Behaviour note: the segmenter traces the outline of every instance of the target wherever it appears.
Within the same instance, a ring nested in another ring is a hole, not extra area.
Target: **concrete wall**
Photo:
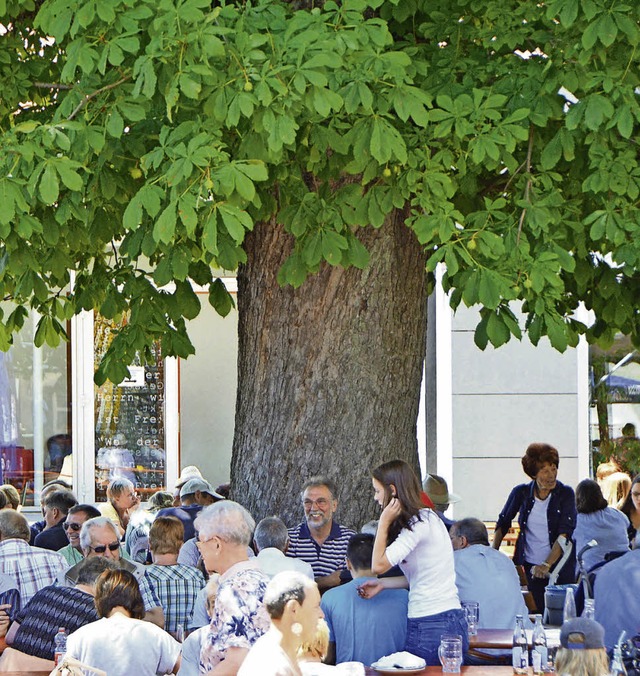
[[[188,331],[197,353],[179,363],[180,445],[179,467],[197,465],[205,477],[215,486],[229,480],[230,463],[233,439],[237,379],[237,312],[234,308],[226,318],[221,318],[209,304],[206,294],[198,294],[202,304],[202,310],[198,317],[188,323]]]
[[[477,310],[462,307],[450,320],[451,328],[448,334],[438,336],[436,343],[428,342],[427,371],[432,379],[437,373],[437,382],[448,381],[438,372],[450,362],[450,392],[436,391],[435,408],[449,409],[449,415],[439,415],[437,438],[430,434],[434,420],[427,424],[427,470],[441,474],[450,482],[450,489],[464,498],[448,512],[456,518],[475,516],[484,520],[495,520],[513,485],[529,480],[521,469],[520,459],[529,443],[539,441],[550,443],[558,449],[561,459],[558,479],[573,486],[588,473],[588,421],[586,413],[588,400],[586,345],[559,354],[543,338],[536,348],[525,337],[521,342],[513,340],[499,349],[489,347],[483,352],[474,345],[473,336],[479,317]],[[451,311],[441,303],[438,315],[438,332],[442,313]],[[428,402],[426,407],[433,417],[434,402]],[[427,384],[427,393],[434,389]]]

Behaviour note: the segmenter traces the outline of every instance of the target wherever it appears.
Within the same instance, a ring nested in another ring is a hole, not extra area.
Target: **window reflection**
[[[95,432],[96,438],[95,479],[96,501],[105,501],[107,484],[114,478],[120,476],[130,479],[143,500],[166,486],[165,471],[165,431],[164,420],[165,384],[164,361],[161,356],[160,344],[153,348],[153,363],[143,364],[138,360],[129,367],[131,378],[116,386],[108,381],[95,389]],[[117,325],[111,321],[97,315],[94,322],[94,344],[96,369],[110,343]]]
[[[71,481],[71,466],[72,450],[70,430],[69,373],[68,345],[64,342],[56,348],[36,348],[33,343],[34,330],[38,317],[33,312],[26,320],[24,328],[14,339],[14,344],[7,353],[0,352],[0,469],[2,473],[0,483],[10,483],[19,491],[22,504],[28,506],[34,505],[34,491],[37,495],[43,484],[52,479],[61,477]]]

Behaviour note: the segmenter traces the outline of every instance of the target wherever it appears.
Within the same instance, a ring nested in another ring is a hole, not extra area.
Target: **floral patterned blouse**
[[[270,627],[270,619],[262,601],[269,578],[259,570],[253,561],[243,561],[234,565],[221,576],[209,633],[204,640],[200,656],[200,669],[202,674],[211,670],[224,660],[228,649],[233,647],[249,649]]]

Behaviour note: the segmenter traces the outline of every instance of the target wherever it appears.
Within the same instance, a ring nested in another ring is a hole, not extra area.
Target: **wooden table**
[[[478,633],[474,636],[470,636],[469,643],[470,649],[492,649],[511,650],[513,643],[513,631],[509,629],[478,629]],[[559,629],[545,629],[549,649],[550,648],[556,648],[560,645],[559,636]],[[529,645],[531,645],[532,639],[532,630],[526,630]]]

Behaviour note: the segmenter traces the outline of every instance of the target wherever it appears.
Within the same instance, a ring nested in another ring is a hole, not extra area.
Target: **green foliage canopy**
[[[431,281],[438,262],[446,263],[444,282],[453,306],[482,304],[477,345],[500,345],[522,332],[509,303],[521,299],[529,336],[535,345],[544,334],[558,350],[577,343],[580,334],[606,345],[621,330],[640,346],[640,233],[638,141],[638,55],[640,5],[619,0],[330,0],[311,8],[282,0],[227,1],[189,0],[0,0],[0,296],[6,300],[0,320],[0,349],[7,350],[29,307],[41,315],[35,342],[55,345],[64,335],[65,321],[84,309],[96,309],[109,319],[127,314],[127,322],[108,352],[96,379],[120,381],[134,355],[159,339],[165,354],[185,357],[194,351],[184,324],[201,310],[192,283],[209,288],[209,302],[223,315],[233,303],[214,270],[233,270],[244,261],[243,239],[256,223],[277,217],[295,239],[294,252],[280,271],[280,282],[298,287],[323,264],[366,267],[369,255],[357,237],[361,227],[380,227],[393,209],[405,209],[407,223],[424,248]],[[580,302],[594,314],[589,328],[574,317]]]

